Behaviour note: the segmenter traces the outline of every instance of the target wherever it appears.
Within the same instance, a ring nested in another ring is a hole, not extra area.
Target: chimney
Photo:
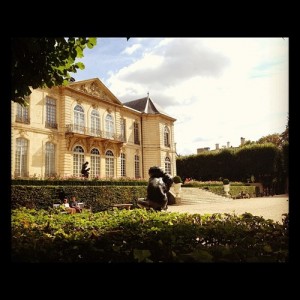
[[[241,137],[241,146],[244,145],[245,141],[245,138]]]
[[[219,150],[219,143],[215,144],[216,146],[216,150]]]
[[[230,146],[230,142],[227,142],[227,148],[231,147]]]

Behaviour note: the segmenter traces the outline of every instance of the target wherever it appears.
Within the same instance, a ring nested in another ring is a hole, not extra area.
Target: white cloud
[[[134,53],[134,52],[140,48],[141,48],[141,44],[135,44],[131,46],[126,48],[122,51],[123,54],[127,54],[130,55]]]
[[[118,69],[110,70],[110,76],[105,83],[120,100],[124,102],[144,97],[150,92],[151,99],[158,103],[167,113],[177,119],[175,123],[175,138],[177,145],[177,152],[184,155],[195,153],[197,148],[208,147],[214,149],[216,143],[224,146],[228,140],[232,146],[239,146],[241,137],[252,140],[256,140],[265,135],[277,132],[281,133],[285,128],[288,112],[288,39],[274,38],[207,38],[178,39],[133,39],[134,44],[119,53],[118,59],[122,59],[122,54],[133,54],[128,62]],[[138,56],[136,50],[139,49]]]

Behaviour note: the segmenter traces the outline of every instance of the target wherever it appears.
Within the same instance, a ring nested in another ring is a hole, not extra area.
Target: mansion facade
[[[12,178],[35,176],[45,178],[56,176],[63,177],[81,177],[81,168],[83,163],[88,161],[90,169],[90,178],[118,178],[123,177],[148,179],[148,169],[153,166],[159,166],[172,176],[176,176],[176,154],[174,138],[174,124],[176,120],[165,113],[148,97],[125,103],[121,103],[98,78],[88,80],[73,82],[66,86],[54,87],[50,89],[34,89],[28,99],[29,106],[23,108],[19,103],[12,102],[12,140],[11,151]]]

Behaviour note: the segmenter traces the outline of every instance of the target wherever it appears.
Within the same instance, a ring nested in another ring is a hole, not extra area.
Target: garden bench
[[[57,208],[61,206],[61,204],[53,204],[53,208]],[[63,214],[67,214],[67,211],[62,211],[59,213]]]
[[[92,208],[91,207],[89,208],[85,207],[85,203],[83,202],[78,202],[78,206],[83,210],[84,208],[84,210],[88,210],[88,211],[92,212]]]
[[[83,202],[78,202],[78,206],[83,210],[84,210],[92,212],[91,206],[90,208],[85,208],[85,203]],[[53,204],[53,208],[57,208],[62,205],[60,204]],[[66,211],[62,211],[59,213],[65,214],[68,212]]]
[[[112,208],[125,209],[130,210],[133,205],[134,204],[128,203],[124,204],[114,204],[113,203]]]

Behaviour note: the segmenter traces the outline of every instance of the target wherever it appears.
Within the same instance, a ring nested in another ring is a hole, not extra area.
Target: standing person
[[[142,208],[148,208],[146,209],[152,208],[159,211],[167,209],[168,198],[167,193],[168,193],[173,182],[172,177],[164,172],[160,167],[154,166],[149,169],[149,176],[150,176],[147,189],[147,197],[138,199],[137,205]]]
[[[84,176],[82,177],[88,178],[89,176],[89,172],[87,172],[91,169],[89,168],[87,168],[87,167],[89,163],[87,162],[86,162],[82,165],[81,174]]]
[[[77,213],[81,213],[82,211],[82,210],[79,206],[77,200],[76,202],[76,197],[73,195],[71,198],[70,207],[75,209]]]

